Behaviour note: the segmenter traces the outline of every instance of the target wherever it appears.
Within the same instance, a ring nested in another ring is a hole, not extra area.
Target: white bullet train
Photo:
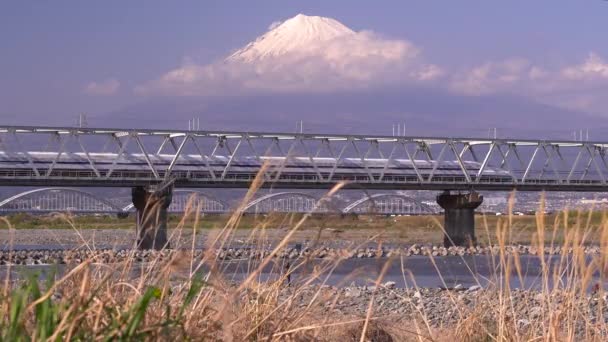
[[[194,180],[252,180],[259,171],[263,164],[268,164],[267,174],[277,176],[276,181],[297,179],[301,180],[333,182],[341,180],[363,182],[369,181],[400,182],[417,182],[421,179],[427,180],[432,172],[434,181],[465,182],[466,178],[461,167],[457,161],[444,161],[440,162],[423,160],[393,159],[379,159],[341,158],[337,163],[335,158],[290,157],[286,162],[285,157],[235,157],[231,160],[230,156],[201,156],[197,154],[182,154],[176,160],[171,170],[172,177],[187,178]],[[43,152],[15,153],[0,151],[0,177],[26,177],[35,175],[35,169],[44,177],[62,177],[93,178],[106,177],[130,179],[157,178],[151,168],[150,163],[159,177],[164,177],[175,156],[170,154],[149,154],[149,163],[144,154],[138,153],[125,154],[117,159],[117,153],[63,153],[57,158],[57,152]],[[511,182],[512,178],[507,170],[486,166],[479,181],[486,182]],[[475,180],[481,166],[479,162],[463,161],[470,179]]]

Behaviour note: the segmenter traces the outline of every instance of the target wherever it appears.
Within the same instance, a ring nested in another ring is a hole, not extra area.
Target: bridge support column
[[[450,194],[448,190],[437,196],[437,203],[445,210],[444,219],[444,227],[445,231],[444,240],[444,246],[448,247],[453,246],[470,246],[476,244],[475,230],[474,211],[483,202],[483,197],[473,191],[467,194]]]
[[[166,187],[163,189],[155,191],[151,189],[141,186],[132,188],[132,201],[137,211],[137,249],[154,249],[158,250],[169,247],[167,240],[167,210],[172,200],[172,187]]]

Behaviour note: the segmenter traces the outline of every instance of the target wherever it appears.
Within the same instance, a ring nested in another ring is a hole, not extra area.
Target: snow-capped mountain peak
[[[357,33],[335,19],[323,17],[299,14],[276,26],[266,33],[259,37],[253,42],[248,44],[235,52],[225,60],[229,62],[243,62],[250,63],[271,57],[276,57],[291,53],[305,53],[318,46],[318,44],[346,35],[353,35]]]

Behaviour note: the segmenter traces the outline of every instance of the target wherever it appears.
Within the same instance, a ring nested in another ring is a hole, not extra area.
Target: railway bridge
[[[177,188],[246,188],[255,186],[290,189],[328,189],[338,184],[345,188],[380,190],[404,190],[413,189],[438,191],[437,202],[445,211],[445,244],[465,245],[475,243],[473,220],[474,210],[484,199],[475,192],[481,190],[560,191],[604,191],[608,190],[606,152],[608,142],[593,141],[498,139],[455,137],[436,137],[252,132],[50,127],[2,126],[0,130],[0,186],[73,187],[131,187],[133,204],[138,213],[138,234],[141,248],[159,248],[167,242],[157,233],[166,229],[166,214],[171,205]]]

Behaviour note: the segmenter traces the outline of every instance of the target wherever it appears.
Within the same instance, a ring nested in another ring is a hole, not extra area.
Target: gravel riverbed
[[[161,251],[80,247],[71,249],[28,249],[14,250],[8,249],[0,251],[0,265],[13,264],[22,265],[78,263],[89,258],[98,263],[109,263],[120,262],[131,259],[137,262],[148,262],[159,258],[162,259],[169,258],[178,253],[191,255],[191,250],[165,250]],[[295,260],[302,258],[325,259],[330,258],[356,259],[385,258],[399,256],[431,256],[435,257],[475,255],[500,255],[500,250],[499,246],[456,247],[447,247],[432,245],[421,245],[415,244],[410,246],[379,248],[374,247],[345,249],[319,246],[313,248],[300,244],[285,248],[276,253],[275,258]],[[240,260],[245,259],[256,260],[268,256],[271,252],[270,247],[232,247],[212,250],[219,260]],[[546,247],[541,251],[536,246],[506,246],[505,251],[509,254],[516,253],[520,255],[551,255],[570,254],[574,251],[570,248],[565,250],[558,246],[554,247]],[[588,254],[599,254],[602,249],[598,246],[587,246],[583,251]],[[200,258],[206,251],[202,249],[194,249],[194,258]]]
[[[462,324],[464,320],[474,318],[480,323],[499,323],[497,318],[501,317],[508,324],[514,324],[521,333],[533,329],[543,329],[543,325],[553,319],[565,318],[563,324],[569,324],[580,333],[590,325],[608,322],[608,296],[604,293],[589,293],[585,295],[573,294],[573,292],[556,290],[549,293],[519,289],[506,292],[483,288],[477,285],[469,287],[456,286],[450,289],[434,288],[399,288],[391,281],[378,286],[349,287],[311,286],[300,288],[287,288],[281,291],[280,299],[295,298],[294,305],[304,307],[313,303],[320,310],[327,314],[365,317],[372,301],[372,317],[382,317],[391,321],[406,321],[411,327],[411,320],[416,320],[434,327],[447,327],[458,323]],[[570,322],[566,319],[569,314],[573,315]]]

